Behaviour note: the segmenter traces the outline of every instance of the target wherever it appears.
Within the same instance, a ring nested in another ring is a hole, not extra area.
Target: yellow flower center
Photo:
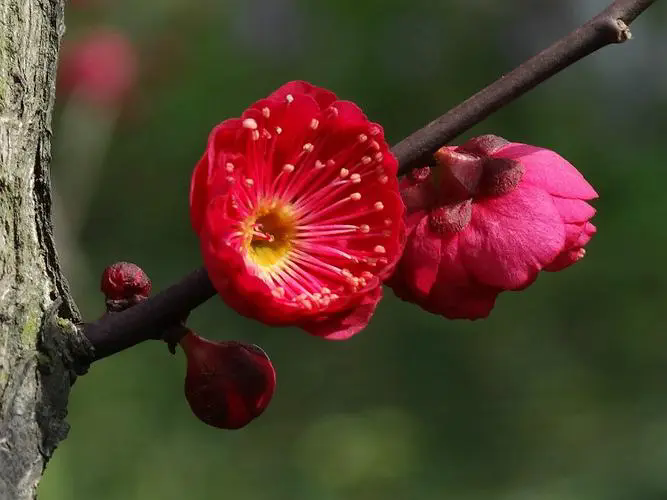
[[[292,240],[296,231],[296,224],[289,206],[283,205],[269,204],[271,205],[260,206],[255,215],[249,217],[245,223],[246,249],[251,260],[262,269],[267,270],[281,263],[285,258],[292,246]]]

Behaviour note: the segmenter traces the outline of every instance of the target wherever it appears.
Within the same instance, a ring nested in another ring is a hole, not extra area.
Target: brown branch
[[[629,24],[657,0],[617,0],[602,12],[580,27],[462,103],[395,145],[392,150],[399,160],[401,175],[413,167],[426,164],[437,149],[481,121],[492,113],[573,63],[607,45],[627,41],[630,37]],[[193,309],[213,296],[215,291],[203,268],[192,273],[154,297],[124,311],[107,315],[85,327],[84,332],[95,348],[97,360],[132,346],[145,340],[160,338],[163,330],[180,321]]]
[[[392,149],[399,161],[400,167],[399,173],[404,174],[412,168],[427,164],[435,151],[459,135],[483,120],[497,110],[525,93],[550,77],[588,55],[607,45],[627,41],[631,36],[628,27],[633,20],[657,0],[618,0],[592,19],[574,31],[449,111],[396,144]]]

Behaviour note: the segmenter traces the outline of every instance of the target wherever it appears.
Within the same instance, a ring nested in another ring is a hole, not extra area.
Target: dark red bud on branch
[[[100,287],[105,296],[106,302],[106,307],[108,312],[118,312],[126,309],[149,297],[151,292],[151,281],[143,270],[135,264],[126,262],[118,262],[106,268],[103,273]]]
[[[270,360],[264,351],[255,345],[248,345],[233,341],[221,342],[212,342],[200,337],[192,332],[188,332],[179,342],[187,356],[187,373],[185,383],[185,395],[193,413],[206,424],[222,429],[237,429],[246,425],[265,410],[273,395],[276,382],[275,371]]]

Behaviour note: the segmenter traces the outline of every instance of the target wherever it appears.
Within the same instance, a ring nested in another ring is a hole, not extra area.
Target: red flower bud
[[[585,254],[584,248],[597,229],[590,221],[596,210],[587,202],[597,197],[597,193],[572,164],[553,151],[529,145],[511,142],[496,136],[486,135],[469,140],[463,145],[442,147],[435,155],[436,164],[430,175],[410,176],[400,181],[401,194],[407,207],[406,220],[408,235],[402,258],[388,283],[399,297],[417,304],[429,311],[450,318],[483,318],[489,314],[499,293],[505,290],[522,290],[531,284],[542,270],[558,271],[581,259]]]
[[[116,312],[124,310],[149,297],[151,292],[151,281],[143,270],[135,264],[126,262],[118,262],[106,268],[103,273],[100,287],[106,298],[106,306],[108,312]]]
[[[185,381],[185,395],[192,411],[202,422],[215,427],[229,429],[239,429],[264,412],[274,393],[276,381],[275,372],[270,360],[263,350],[254,345],[248,345],[233,341],[221,342],[211,342],[190,332],[181,339],[180,343],[187,356],[187,373]]]

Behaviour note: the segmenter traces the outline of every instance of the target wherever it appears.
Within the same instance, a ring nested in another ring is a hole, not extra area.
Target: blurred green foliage
[[[278,389],[266,413],[241,431],[225,432],[205,426],[192,416],[183,395],[184,359],[152,341],[96,364],[72,388],[69,419],[73,429],[50,463],[39,493],[43,500],[162,500],[235,498],[247,500],[504,499],[511,500],[657,500],[667,498],[667,227],[665,117],[667,113],[666,6],[658,4],[633,25],[634,41],[590,57],[499,112],[466,135],[493,132],[510,139],[553,148],[576,164],[599,191],[597,233],[583,261],[562,273],[544,275],[525,292],[502,294],[490,319],[474,322],[443,320],[387,295],[368,329],[345,343],[327,342],[290,329],[271,329],[241,317],[214,298],[191,315],[191,326],[205,337],[257,342],[272,356],[278,375]],[[358,102],[372,119],[383,124],[390,142],[395,142],[545,46],[606,4],[604,0],[476,1],[225,0],[86,1],[67,7],[68,38],[105,24],[124,30],[140,51],[142,75],[137,90],[118,115],[67,109],[78,104],[60,98],[54,122],[54,182],[60,195],[60,246],[78,303],[88,320],[102,314],[103,300],[97,288],[102,268],[115,260],[131,260],[145,268],[158,291],[200,264],[197,243],[189,225],[187,199],[190,172],[203,150],[209,129],[290,79],[307,79]],[[95,120],[114,120],[109,145],[94,183],[80,150]],[[89,179],[83,187],[66,179]]]

